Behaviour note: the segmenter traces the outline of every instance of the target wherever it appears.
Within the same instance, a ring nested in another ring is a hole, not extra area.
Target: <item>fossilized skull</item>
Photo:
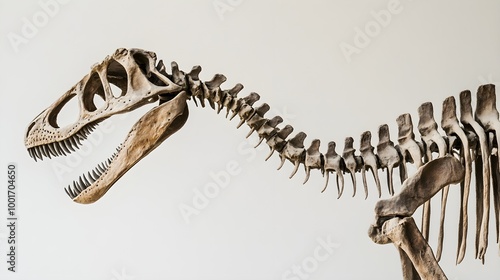
[[[79,82],[33,120],[27,130],[25,137],[25,144],[31,157],[36,160],[46,157],[65,155],[76,150],[91,132],[98,123],[113,115],[129,112],[144,105],[160,100],[160,105],[147,112],[132,128],[124,141],[111,158],[73,182],[73,186],[67,186],[66,191],[75,202],[84,203],[94,202],[104,195],[117,180],[135,164],[160,144],[164,140],[183,126],[187,119],[188,113],[186,101],[188,97],[181,86],[174,83],[171,76],[166,73],[162,62],[156,63],[156,57],[154,53],[136,49],[117,49],[113,55],[105,58],[103,62],[92,67],[91,71]],[[76,122],[60,128],[57,117],[61,110],[72,98],[77,98],[79,106],[79,117]],[[100,96],[104,101],[104,105],[97,107],[94,101],[95,94]],[[113,95],[110,83],[121,89],[121,94],[117,96]]]

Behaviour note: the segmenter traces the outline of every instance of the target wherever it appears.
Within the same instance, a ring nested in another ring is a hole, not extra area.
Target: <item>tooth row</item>
[[[336,173],[338,197],[342,195],[344,187],[344,174],[349,173],[352,183],[354,196],[356,192],[356,173],[361,172],[366,199],[368,195],[367,170],[372,173],[379,197],[382,196],[378,169],[386,170],[389,195],[394,195],[393,170],[398,166],[401,183],[407,178],[407,163],[412,163],[418,168],[432,159],[434,152],[439,157],[458,154],[466,169],[465,179],[463,183],[460,206],[461,211],[459,243],[457,263],[461,262],[465,253],[465,244],[468,220],[467,213],[473,160],[480,174],[476,174],[477,195],[476,204],[476,258],[483,259],[486,250],[490,208],[490,200],[494,200],[494,211],[496,219],[497,243],[500,239],[500,174],[500,160],[497,139],[500,139],[500,126],[499,113],[496,108],[496,99],[493,85],[484,85],[478,88],[477,99],[476,117],[473,116],[470,91],[465,91],[460,94],[460,122],[456,115],[455,98],[449,97],[443,103],[441,127],[447,136],[440,135],[433,113],[432,103],[424,103],[418,108],[419,122],[417,126],[421,141],[415,139],[413,123],[410,114],[402,114],[395,120],[398,127],[398,140],[396,145],[390,138],[389,127],[385,124],[380,126],[378,132],[378,144],[374,148],[371,143],[371,133],[367,131],[362,134],[358,154],[354,146],[354,138],[346,137],[341,155],[336,152],[336,142],[330,141],[325,155],[320,152],[320,143],[318,139],[313,140],[307,149],[303,144],[306,134],[301,131],[288,140],[287,138],[293,131],[293,126],[277,127],[283,120],[279,115],[269,119],[264,116],[270,109],[266,102],[256,108],[253,104],[261,98],[258,94],[252,93],[243,99],[236,96],[244,88],[240,83],[228,90],[221,90],[220,85],[227,79],[222,75],[217,73],[210,81],[201,82],[198,76],[202,67],[196,66],[181,80],[186,81],[184,86],[197,105],[205,106],[205,100],[219,113],[226,107],[226,117],[233,118],[238,115],[240,119],[237,128],[246,123],[250,129],[247,137],[256,132],[259,138],[258,146],[265,140],[270,149],[267,159],[275,152],[279,153],[281,169],[285,161],[289,161],[295,166],[290,177],[296,173],[300,164],[304,164],[306,176],[304,183],[308,181],[311,169],[317,169],[327,177],[323,191],[327,188],[330,173]],[[442,240],[444,213],[448,188],[444,187],[442,201],[439,248],[437,256],[439,260]],[[422,229],[425,238],[428,234],[428,217],[430,213],[430,204],[425,204]],[[185,74],[176,70],[179,77]],[[493,199],[489,198],[492,191]]]
[[[75,134],[64,140],[59,141],[46,144],[29,148],[28,149],[28,153],[36,162],[39,158],[42,161],[44,157],[50,158],[60,156],[65,156],[71,153],[80,148],[82,144],[81,141],[86,139],[88,135],[90,135],[97,125],[94,123],[90,123],[85,126],[79,131]]]
[[[64,189],[71,199],[73,199],[90,186],[108,169],[110,164],[116,158],[122,147],[121,145],[115,150],[117,151],[111,155],[108,159],[97,165],[94,169],[90,171],[86,174],[81,175],[78,180],[73,181],[72,185],[68,185],[68,187]]]

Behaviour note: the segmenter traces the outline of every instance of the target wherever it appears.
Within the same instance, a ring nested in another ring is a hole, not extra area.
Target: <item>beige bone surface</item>
[[[435,194],[444,187],[462,181],[464,176],[464,169],[456,158],[449,156],[446,156],[433,160],[421,167],[414,175],[409,177],[404,183],[400,193],[392,198],[380,201],[375,205],[376,223],[369,228],[369,236],[375,243],[382,244],[393,243],[399,248],[404,279],[446,279],[446,278],[426,240],[416,226],[411,216],[418,207],[426,202]],[[420,278],[414,273],[417,272]]]
[[[479,142],[478,152],[479,156],[475,159],[476,175],[476,247],[476,258],[483,259],[488,243],[489,206],[489,200],[491,173],[490,156],[486,133],[479,123],[473,118],[471,103],[471,91],[464,91],[460,93],[460,104],[461,116],[460,120],[462,124],[464,124],[466,130],[472,131],[478,138]]]
[[[459,124],[456,114],[456,105],[454,97],[449,97],[443,101],[442,119],[441,126],[447,135],[458,137],[461,143],[460,156],[463,162],[465,170],[465,176],[461,186],[460,215],[458,241],[457,256],[456,263],[460,263],[463,259],[465,255],[466,247],[468,224],[468,203],[472,171],[472,161],[469,142],[466,134]]]
[[[400,254],[402,261],[403,278],[406,280],[413,280],[417,279],[428,280],[445,280],[447,278],[437,261],[430,247],[418,229],[413,218],[409,217],[404,218],[394,218],[384,223],[382,231],[385,236],[389,240],[400,250]],[[413,273],[413,268],[417,272],[419,277]],[[411,261],[409,262],[405,259],[407,258]]]
[[[418,207],[426,202],[440,190],[445,186],[449,184],[454,184],[463,180],[464,174],[464,169],[460,162],[455,158],[450,156],[446,156],[432,161],[419,168],[415,174],[407,179],[403,184],[401,192],[397,195],[388,199],[377,201],[375,208],[375,213],[377,217],[410,217]],[[443,176],[444,173],[448,176]]]
[[[432,160],[432,154],[433,150],[437,150],[439,158],[445,156],[448,152],[448,148],[445,139],[441,136],[437,130],[438,126],[434,118],[433,105],[429,102],[425,102],[418,108],[419,118],[418,129],[424,144],[425,152],[425,160],[428,161]],[[444,236],[444,223],[446,211],[446,207],[449,190],[449,186],[445,186],[442,191],[441,208],[440,222],[439,226],[438,243],[436,256],[439,261],[441,256]],[[424,236],[427,240],[430,224],[430,202],[428,202],[424,205],[425,209],[422,219],[422,229]]]

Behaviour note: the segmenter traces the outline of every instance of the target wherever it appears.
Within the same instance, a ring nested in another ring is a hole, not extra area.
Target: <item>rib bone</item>
[[[468,224],[468,203],[472,169],[472,161],[470,153],[469,141],[466,134],[459,123],[456,114],[456,103],[454,97],[448,97],[443,103],[441,126],[448,136],[454,136],[459,138],[461,143],[460,157],[464,164],[465,170],[465,178],[461,185],[461,199],[458,242],[457,255],[456,264],[460,263],[463,259],[465,255]]]
[[[498,242],[499,230],[499,215],[500,213],[499,188],[497,180],[498,178],[500,163],[499,165],[500,156],[498,156],[498,140],[500,136],[500,128],[499,113],[496,108],[495,86],[491,84],[480,86],[477,93],[476,120],[483,126],[489,137],[491,156],[490,160],[492,177],[493,180],[492,189],[494,196],[494,206],[496,221],[496,230],[497,240]],[[485,190],[484,194],[484,200],[488,200],[488,206],[489,208],[490,193]],[[490,211],[486,207],[484,211]],[[494,148],[497,152],[496,153],[492,151]],[[492,161],[496,159],[496,163]]]
[[[423,164],[422,159],[422,152],[417,142],[415,141],[415,137],[413,131],[413,125],[411,117],[409,114],[404,114],[397,118],[398,130],[398,146],[403,157],[402,163],[403,171],[400,175],[402,180],[406,179],[407,174],[406,163],[408,161],[413,162],[418,169]],[[422,221],[422,234],[427,241],[429,235],[429,231],[430,203],[426,201],[423,206]]]
[[[411,217],[406,217],[404,218],[393,218],[384,223],[380,235],[382,235],[396,246],[400,252],[403,274],[404,279],[425,279],[446,280],[447,278],[437,261],[430,247],[418,229],[413,218]],[[416,271],[419,275],[414,275]]]
[[[375,207],[376,217],[390,217],[399,216],[408,217],[412,215],[418,207],[427,201],[446,185],[461,182],[464,176],[464,169],[460,162],[455,158],[451,156],[445,156],[431,161],[419,168],[415,174],[404,181],[401,191],[398,195],[388,199],[378,201]]]
[[[425,144],[426,159],[427,161],[432,160],[432,149],[436,146],[439,156],[442,157],[447,154],[447,145],[442,136],[438,133],[437,128],[438,126],[434,119],[433,112],[433,104],[427,101],[418,108],[419,120],[418,129],[422,139]],[[441,210],[438,240],[438,246],[436,256],[438,261],[440,260],[444,235],[444,222],[446,211],[446,207],[449,190],[448,185],[442,189]],[[422,229],[424,237],[427,239],[428,235],[430,220],[430,202],[427,202],[424,206],[424,213],[422,223],[423,224]]]
[[[484,261],[484,255],[487,247],[488,239],[489,207],[490,175],[490,168],[489,149],[486,134],[482,127],[472,116],[471,97],[471,92],[467,90],[460,93],[460,105],[461,115],[460,122],[464,125],[465,129],[470,131],[478,137],[479,145],[479,151],[475,152],[480,156],[475,159],[476,174],[475,172],[476,182],[476,257]]]

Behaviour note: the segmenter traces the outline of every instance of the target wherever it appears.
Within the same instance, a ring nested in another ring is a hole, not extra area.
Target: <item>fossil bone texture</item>
[[[345,139],[343,149],[337,152],[337,142],[329,141],[325,154],[320,151],[320,140],[316,139],[307,144],[304,131],[293,134],[294,128],[288,124],[281,125],[284,120],[279,116],[265,117],[271,106],[265,103],[257,105],[260,95],[255,92],[241,98],[237,94],[244,88],[240,83],[229,89],[220,89],[221,84],[227,79],[221,74],[216,74],[211,80],[203,82],[199,77],[201,66],[195,66],[187,73],[180,70],[173,61],[170,74],[161,60],[157,63],[155,53],[137,49],[119,49],[91,69],[83,79],[34,119],[27,130],[24,142],[30,156],[36,160],[48,157],[66,155],[77,149],[99,122],[113,115],[131,111],[146,104],[158,101],[159,105],[144,115],[132,128],[124,141],[110,158],[66,187],[66,192],[77,203],[91,203],[101,198],[123,174],[171,135],[181,128],[188,118],[187,100],[192,100],[196,106],[210,107],[218,113],[225,109],[226,118],[239,118],[238,128],[246,123],[250,129],[248,136],[257,132],[260,144],[264,141],[270,147],[269,159],[276,151],[280,158],[280,169],[288,160],[294,167],[290,177],[294,176],[302,163],[306,175],[304,183],[308,181],[312,170],[317,169],[326,177],[323,191],[327,188],[331,174],[335,173],[338,198],[343,195],[346,175],[351,179],[354,197],[358,183],[356,173],[361,172],[364,195],[368,196],[367,172],[373,175],[378,197],[383,196],[378,169],[386,170],[388,194],[393,198],[380,201],[376,207],[377,222],[370,228],[370,236],[378,243],[394,243],[400,251],[405,278],[410,279],[419,277],[426,278],[433,273],[445,276],[435,262],[441,257],[445,214],[449,185],[459,183],[461,191],[459,228],[456,262],[460,263],[465,256],[469,213],[468,201],[471,190],[471,178],[475,177],[476,202],[475,257],[483,261],[488,244],[489,213],[494,210],[498,244],[500,206],[498,138],[500,133],[499,113],[496,108],[495,86],[490,84],[480,86],[477,93],[476,108],[473,112],[471,91],[464,91],[459,94],[460,118],[457,117],[457,106],[454,97],[447,97],[442,104],[441,128],[446,135],[439,134],[432,103],[424,103],[418,109],[419,120],[417,126],[420,139],[416,139],[411,114],[403,114],[396,118],[398,129],[396,145],[391,139],[388,124],[378,127],[378,142],[375,148],[372,144],[372,134],[368,131],[362,133],[358,153],[355,147],[355,140],[351,136]],[[430,198],[441,190],[441,214],[437,254],[434,262],[430,261],[434,256],[426,241],[429,232]],[[77,98],[80,110],[78,121],[60,128],[56,117],[71,98]],[[421,204],[424,212],[420,234],[411,216]],[[402,192],[395,196],[393,173],[394,168],[399,168],[400,179],[403,184]],[[414,164],[418,170],[416,174],[409,176],[408,163]],[[122,90],[120,95],[112,94],[111,83]],[[98,107],[93,99],[99,95],[105,103]],[[427,259],[415,258],[421,252]],[[414,246],[407,238],[418,240]]]

